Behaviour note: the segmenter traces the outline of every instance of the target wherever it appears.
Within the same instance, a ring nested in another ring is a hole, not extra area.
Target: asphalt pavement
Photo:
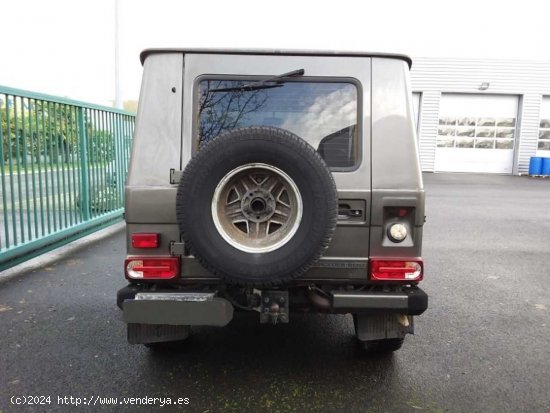
[[[264,412],[541,412],[550,411],[550,299],[546,289],[550,280],[550,180],[488,175],[426,174],[425,181],[427,196],[427,221],[424,233],[425,280],[421,284],[430,297],[430,309],[415,320],[416,335],[407,337],[403,349],[390,356],[366,356],[355,344],[351,316],[293,315],[290,325],[259,325],[257,315],[239,315],[225,328],[195,328],[189,341],[177,349],[158,355],[141,346],[129,346],[115,300],[117,289],[125,284],[122,273],[125,243],[123,230],[101,240],[86,244],[53,263],[0,280],[0,412],[38,411],[51,412],[105,411]],[[123,398],[140,398],[141,403],[153,403],[143,397],[158,398],[155,405],[125,405]],[[44,403],[24,406],[12,404],[26,396],[39,396],[31,401]],[[116,407],[99,405],[107,398],[118,398]],[[168,406],[166,398],[183,404]]]

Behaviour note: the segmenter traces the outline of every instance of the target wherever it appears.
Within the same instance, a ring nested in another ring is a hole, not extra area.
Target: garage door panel
[[[437,154],[435,167],[438,172],[460,172],[483,173],[498,173],[511,174],[513,162],[513,150],[462,148],[458,149],[452,148],[437,148]]]
[[[437,143],[435,167],[435,171],[458,172],[513,173],[513,166],[515,141],[518,107],[518,96],[498,95],[444,94],[441,101]]]

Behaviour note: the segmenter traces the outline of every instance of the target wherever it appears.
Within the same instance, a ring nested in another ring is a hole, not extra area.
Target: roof
[[[409,56],[402,54],[381,53],[342,51],[327,51],[307,50],[251,49],[201,49],[185,48],[181,49],[177,48],[152,48],[141,51],[140,58],[142,64],[149,55],[163,53],[178,53],[209,54],[255,55],[271,55],[294,56],[318,56],[361,57],[377,57],[397,59],[407,62],[409,69],[412,65],[412,60]]]

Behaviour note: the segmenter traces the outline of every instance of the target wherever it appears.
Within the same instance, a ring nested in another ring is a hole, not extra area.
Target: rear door
[[[231,125],[221,124],[210,125],[209,130],[224,132],[231,127],[241,127],[262,125],[280,127],[296,134],[315,147],[332,171],[338,189],[339,211],[337,228],[330,246],[322,258],[302,278],[311,279],[366,278],[369,252],[369,226],[371,189],[370,142],[370,81],[371,59],[363,57],[315,56],[188,54],[184,55],[183,110],[181,157],[183,169],[195,151],[200,150],[202,140],[214,138],[201,132],[204,127],[203,106],[205,82],[217,82],[219,87],[229,88],[232,82],[245,80],[255,81],[301,69],[305,71],[303,77],[288,79],[282,87],[263,90],[261,96],[241,96],[242,102],[248,105],[238,114],[233,113]],[[215,99],[222,100],[218,93]]]

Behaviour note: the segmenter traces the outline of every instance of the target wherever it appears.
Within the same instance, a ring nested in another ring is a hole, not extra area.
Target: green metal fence
[[[66,99],[0,86],[0,136],[2,143],[0,150],[1,197],[0,212],[0,271],[122,219],[123,209],[124,185],[133,135],[134,115],[123,111]]]

